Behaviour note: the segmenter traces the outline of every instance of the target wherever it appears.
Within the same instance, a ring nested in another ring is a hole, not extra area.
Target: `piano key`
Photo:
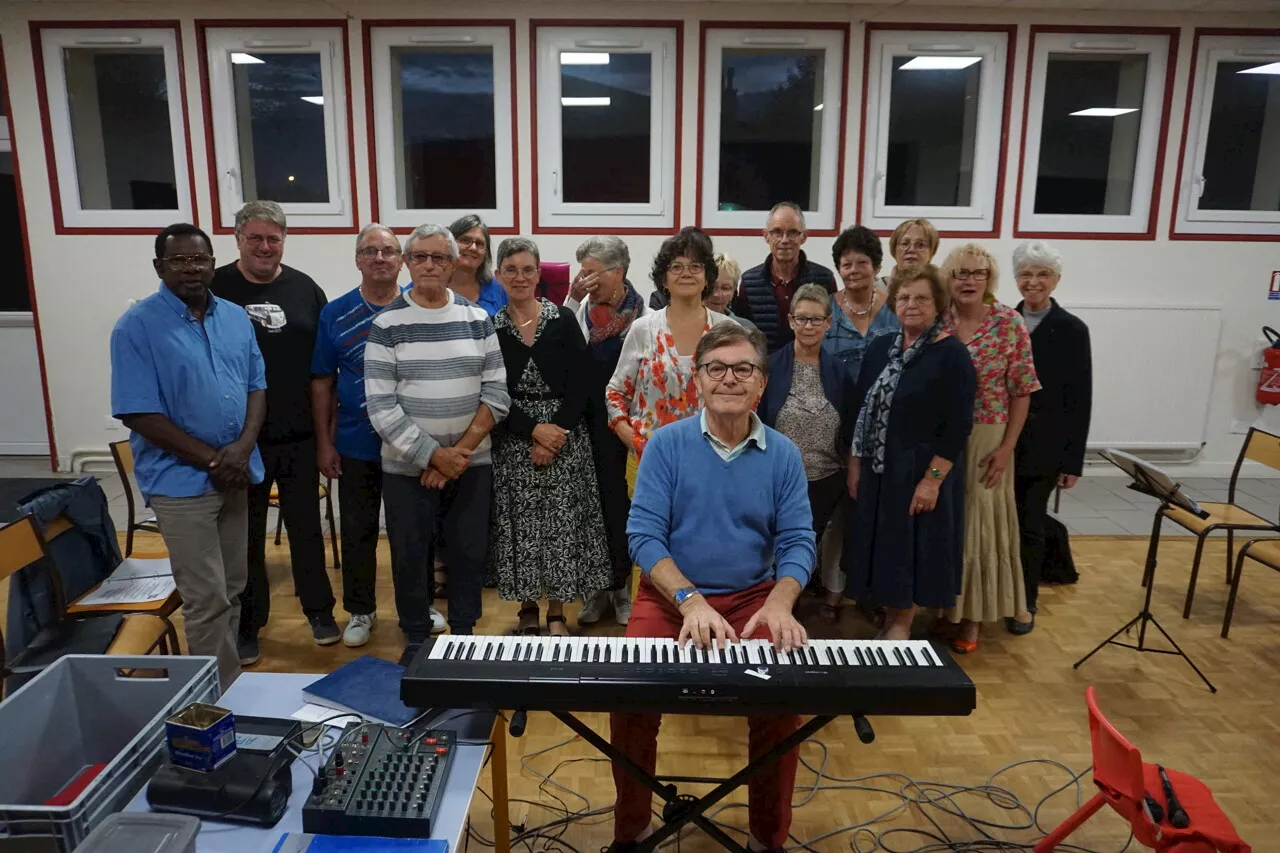
[[[677,647],[677,662],[682,663],[690,663],[692,659],[691,657],[692,643],[691,641],[687,641]]]
[[[877,646],[872,649],[876,659],[882,666],[888,666],[889,664],[882,647]]]
[[[448,640],[452,638],[448,637],[443,637],[436,640],[431,651],[428,655],[428,660],[434,660],[443,659],[445,650],[449,647]]]
[[[516,653],[516,649],[521,641],[517,639],[509,641],[500,645],[501,653],[499,659],[501,661],[512,661]]]
[[[862,646],[854,646],[854,651],[859,664],[866,666],[872,665],[873,663],[864,652]]]
[[[918,664],[913,651],[909,644],[904,644],[901,650],[907,665],[912,666],[916,666]]]
[[[717,664],[721,663],[721,651],[717,645],[714,642],[708,651],[707,659],[709,663]],[[726,653],[727,651],[727,644],[726,646]]]
[[[929,665],[936,666],[942,666],[941,661],[939,660],[928,642],[921,641],[918,648],[921,655]]]
[[[648,664],[654,662],[653,654],[654,650],[654,643],[652,638],[640,638],[638,646],[639,662],[643,664]]]
[[[599,642],[591,645],[590,650],[589,648],[590,662],[597,663],[602,662],[603,658],[603,651]]]
[[[811,645],[804,649],[807,658],[812,665],[819,665],[819,663],[816,652]]]
[[[900,648],[896,647],[893,647],[888,650],[896,660],[898,664],[905,666],[906,664]]]

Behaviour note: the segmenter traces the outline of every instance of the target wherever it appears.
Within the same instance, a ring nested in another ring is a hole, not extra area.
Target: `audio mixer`
[[[303,809],[303,831],[318,834],[429,838],[455,752],[454,733],[430,730],[416,732],[372,723],[350,723],[345,729],[325,764]]]

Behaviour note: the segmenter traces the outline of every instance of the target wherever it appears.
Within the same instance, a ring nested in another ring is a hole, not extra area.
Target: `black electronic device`
[[[565,712],[602,711],[729,715],[795,714],[916,715],[967,715],[977,706],[974,684],[945,650],[927,641],[815,640],[790,653],[778,651],[766,640],[745,640],[712,651],[678,646],[674,640],[622,637],[531,637],[447,635],[427,640],[409,666],[401,682],[401,699],[409,706]]]
[[[147,787],[147,801],[153,811],[186,814],[206,819],[272,827],[283,817],[292,789],[292,763],[295,757],[289,748],[300,749],[301,724],[295,720],[236,715],[238,749],[234,756],[216,770],[207,773],[173,765],[166,761],[154,775]]]
[[[360,835],[401,838],[430,836],[455,753],[455,733],[429,729],[414,731],[376,724],[350,722],[329,757],[303,810],[303,831],[309,833],[335,835]]]

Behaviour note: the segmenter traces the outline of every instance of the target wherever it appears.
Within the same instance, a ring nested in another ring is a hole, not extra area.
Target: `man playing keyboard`
[[[807,583],[815,562],[815,545],[805,472],[798,448],[785,436],[763,425],[753,411],[766,385],[767,347],[763,334],[728,322],[708,330],[697,344],[695,381],[704,406],[703,414],[662,427],[649,441],[639,469],[627,529],[631,557],[644,571],[627,630],[627,637],[671,638],[703,648],[752,637],[771,638],[775,648],[787,652],[808,642],[806,632],[792,615],[794,603]],[[769,772],[754,777],[749,784],[749,846],[753,851],[782,850],[789,832],[797,755],[793,749]],[[612,853],[627,853],[650,832],[652,791],[615,763],[613,772],[617,795]],[[611,744],[651,775],[655,769],[660,714],[612,713]],[[749,717],[749,751],[754,757],[793,733],[800,723],[797,716]]]

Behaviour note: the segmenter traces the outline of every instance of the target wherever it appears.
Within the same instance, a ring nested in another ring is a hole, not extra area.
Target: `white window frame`
[[[191,181],[188,169],[186,117],[182,101],[182,79],[178,59],[178,30],[167,28],[72,29],[64,28],[45,28],[40,31],[48,112],[48,138],[52,146],[59,196],[54,203],[59,205],[63,227],[69,228],[116,229],[162,228],[176,220],[192,219]],[[63,49],[87,48],[107,51],[113,47],[121,49],[162,48],[164,57],[174,172],[178,206],[168,210],[88,210],[81,206],[78,172],[62,56]]]
[[[1161,35],[1037,33],[1031,64],[1030,91],[1026,117],[1026,136],[1022,162],[1023,175],[1018,228],[1023,231],[1053,233],[1146,234],[1151,224],[1150,214],[1159,154],[1170,37]],[[1147,65],[1129,214],[1036,214],[1035,209],[1047,66],[1050,53],[1086,55],[1103,53],[1113,55],[1147,55]]]
[[[1200,38],[1193,79],[1189,83],[1192,87],[1192,98],[1187,118],[1184,142],[1185,154],[1180,170],[1179,205],[1175,212],[1174,233],[1201,235],[1275,235],[1280,232],[1280,211],[1234,211],[1200,210],[1198,204],[1204,186],[1203,167],[1212,107],[1213,85],[1218,64],[1224,61],[1258,61],[1259,65],[1280,60],[1280,39],[1244,36],[1205,36]]]
[[[677,37],[675,27],[638,28],[634,27],[540,27],[536,29],[537,79],[538,140],[536,168],[538,172],[538,202],[536,228],[549,231],[559,228],[592,228],[604,233],[618,229],[673,229],[676,219],[675,196]],[[644,204],[566,203],[562,200],[561,93],[559,53],[563,51],[607,51],[611,53],[647,53],[652,55],[650,175],[650,200]]]
[[[514,161],[514,132],[512,119],[513,71],[511,65],[512,29],[505,26],[482,27],[426,26],[419,27],[371,26],[370,31],[374,144],[378,166],[374,188],[379,202],[378,217],[383,224],[393,227],[411,228],[428,221],[448,222],[470,213],[478,214],[492,229],[512,229],[516,227]],[[495,167],[496,208],[419,209],[399,207],[398,179],[402,166],[397,156],[396,101],[391,78],[391,48],[396,47],[427,47],[487,46],[492,49],[494,80]]]
[[[905,219],[927,218],[941,231],[964,232],[994,232],[998,209],[997,188],[1002,163],[1000,157],[1007,69],[1008,33],[1001,31],[919,31],[876,29],[870,35],[865,111],[867,124],[862,189],[863,224],[875,230],[891,231]],[[894,56],[980,56],[984,65],[979,90],[980,101],[975,143],[971,203],[964,206],[890,205],[885,202],[885,171],[887,163],[892,67]]]
[[[234,227],[234,215],[245,202],[241,180],[241,161],[233,83],[231,53],[319,53],[321,63],[327,175],[330,200],[326,203],[281,203],[292,228],[327,227],[353,227],[347,120],[347,91],[344,56],[344,31],[338,27],[294,28],[234,28],[210,27],[205,30],[208,63],[209,99],[217,172],[212,178],[218,182],[218,225],[224,228]]]
[[[704,60],[706,70],[703,95],[704,126],[701,223],[704,228],[731,230],[759,230],[768,211],[720,211],[719,169],[722,62],[724,48],[742,47],[786,51],[824,49],[823,88],[823,107],[821,120],[817,208],[805,211],[806,226],[811,230],[834,230],[838,225],[837,194],[841,129],[843,125],[844,60],[847,31],[831,29],[785,30],[709,27],[706,31]]]

